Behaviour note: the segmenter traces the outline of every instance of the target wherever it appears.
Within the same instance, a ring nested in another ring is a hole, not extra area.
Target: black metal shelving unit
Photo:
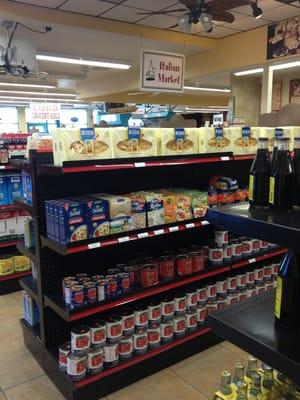
[[[99,161],[91,165],[84,163],[75,163],[67,164],[62,167],[54,167],[37,153],[30,151],[30,162],[23,165],[31,175],[33,184],[33,199],[32,214],[35,226],[36,243],[34,252],[29,251],[37,269],[37,282],[22,279],[22,286],[27,293],[37,300],[40,310],[40,325],[34,329],[21,320],[25,344],[49,376],[68,400],[97,399],[176,362],[220,341],[207,326],[170,343],[106,370],[96,376],[88,377],[77,383],[73,382],[58,368],[57,351],[59,345],[70,338],[70,331],[73,326],[80,323],[87,323],[91,316],[101,317],[108,313],[117,313],[119,308],[128,303],[133,305],[150,296],[156,296],[200,280],[205,282],[215,276],[225,274],[231,271],[231,266],[227,265],[215,270],[206,270],[202,276],[189,276],[181,282],[177,281],[170,283],[168,287],[156,287],[134,293],[104,304],[99,303],[92,307],[72,312],[63,306],[60,297],[62,277],[80,272],[103,273],[110,266],[133,259],[136,253],[141,252],[154,256],[167,249],[175,249],[203,241],[213,236],[213,228],[205,219],[188,221],[169,226],[156,227],[113,237],[101,239],[100,245],[94,242],[80,243],[65,247],[60,246],[46,239],[44,204],[45,200],[99,192],[118,193],[159,188],[180,186],[198,188],[207,187],[209,178],[214,175],[220,174],[237,177],[244,185],[247,181],[248,172],[252,156],[236,158],[231,154],[222,154],[169,159],[164,157],[149,159]],[[284,250],[276,248],[257,257],[239,261],[234,268],[244,268],[256,262],[263,262],[270,257],[279,257]],[[29,252],[20,245],[19,250]],[[22,163],[18,163],[18,167],[22,169]]]

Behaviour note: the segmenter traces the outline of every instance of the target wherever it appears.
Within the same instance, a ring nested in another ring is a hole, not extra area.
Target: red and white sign
[[[34,120],[59,120],[61,116],[61,105],[58,103],[30,103],[31,119]]]
[[[141,90],[149,91],[170,92],[183,92],[185,63],[185,56],[181,54],[176,54],[145,50],[142,50],[141,54],[140,79],[140,86]]]

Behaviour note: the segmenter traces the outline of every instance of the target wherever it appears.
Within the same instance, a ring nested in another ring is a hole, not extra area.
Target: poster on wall
[[[269,26],[268,31],[267,59],[271,59],[283,57],[293,55],[300,54],[300,29],[297,28],[300,26],[300,16],[298,17],[294,17],[285,21],[280,22]]]
[[[31,121],[42,120],[50,121],[53,120],[59,120],[61,116],[61,107],[60,103],[30,103]]]
[[[290,80],[290,91],[289,102],[292,103],[296,103],[300,104],[300,79]]]
[[[140,89],[146,91],[169,92],[176,92],[183,93],[185,60],[185,56],[181,54],[168,53],[146,50],[142,50],[141,54],[140,77]]]
[[[282,87],[282,83],[280,82],[275,82],[273,83],[272,98],[272,112],[276,112],[280,111],[281,107],[281,103]]]

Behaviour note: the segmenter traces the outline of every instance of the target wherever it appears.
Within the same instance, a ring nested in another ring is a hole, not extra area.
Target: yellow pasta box
[[[232,150],[234,155],[256,154],[258,141],[257,132],[253,131],[251,127],[231,127],[227,128],[232,144]]]
[[[166,190],[161,190],[158,192],[162,193],[163,197],[164,211],[165,224],[176,222],[176,195]]]
[[[159,137],[158,133],[154,129],[140,128],[132,127],[134,128],[114,128],[112,132],[113,151],[115,158],[126,158],[145,157],[158,156],[158,149]]]
[[[215,128],[204,128],[205,130],[204,141],[205,153],[231,152],[232,150],[231,138],[227,129],[226,130],[222,128],[217,127]]]
[[[162,128],[161,133],[161,154],[164,155],[197,154],[198,152],[198,128]]]

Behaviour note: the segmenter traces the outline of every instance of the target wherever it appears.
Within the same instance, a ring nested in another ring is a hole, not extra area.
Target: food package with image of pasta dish
[[[126,158],[145,157],[158,156],[158,143],[159,139],[157,133],[155,129],[147,128],[141,128],[133,127],[131,128],[114,128],[112,131],[113,151],[116,158]]]
[[[267,138],[268,140],[268,145],[269,151],[273,151],[275,135],[275,128],[273,127],[252,127],[251,129],[255,137],[260,138]]]
[[[79,161],[109,159],[113,157],[112,148],[111,133],[109,128],[83,128],[79,129],[75,128],[71,129],[59,128],[52,131],[53,143],[54,165],[62,166],[64,161]]]
[[[255,154],[257,149],[258,139],[257,132],[250,127],[231,127],[229,128],[224,128],[224,132],[228,132],[228,136],[231,138],[233,155]]]
[[[131,202],[131,215],[132,229],[135,230],[146,228],[147,224],[147,220],[146,201],[145,196],[139,193],[131,193],[126,195],[126,197],[130,198]]]
[[[204,139],[205,145],[204,145],[206,154],[207,153],[216,153],[221,152],[223,153],[232,151],[232,144],[230,135],[228,131],[226,129],[226,132],[223,128],[217,127],[215,128],[199,128],[201,129],[205,129]]]
[[[198,128],[162,128],[161,135],[161,155],[169,155],[192,154],[198,154]]]

